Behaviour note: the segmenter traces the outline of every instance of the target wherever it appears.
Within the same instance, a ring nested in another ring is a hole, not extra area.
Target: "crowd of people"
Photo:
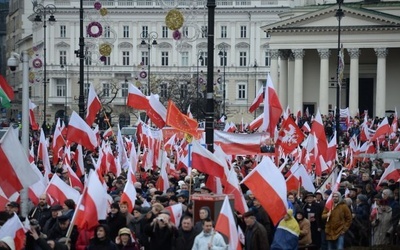
[[[214,192],[207,185],[207,176],[193,168],[189,176],[185,168],[179,170],[179,176],[169,176],[169,188],[166,192],[156,189],[159,174],[157,170],[145,170],[139,167],[135,175],[136,179],[135,186],[137,195],[134,208],[130,211],[126,202],[120,201],[128,175],[124,172],[117,176],[113,172],[104,173],[104,178],[108,193],[113,199],[106,219],[98,222],[97,227],[82,229],[72,226],[72,231],[68,233],[77,204],[71,199],[67,199],[61,204],[49,205],[51,201],[46,194],[40,195],[39,203],[31,208],[28,214],[30,229],[26,234],[25,249],[74,249],[78,250],[89,249],[146,249],[174,249],[178,250],[228,249],[227,238],[213,228],[217,219],[209,207],[196,205],[196,201],[192,199],[193,195],[213,196]],[[249,210],[243,214],[235,213],[235,219],[243,233],[242,248],[247,250],[268,249],[342,249],[354,246],[366,247],[373,246],[400,246],[400,228],[399,181],[391,179],[379,183],[386,166],[384,160],[367,158],[357,163],[352,169],[343,169],[339,190],[332,192],[332,185],[315,183],[317,190],[314,194],[303,189],[288,190],[287,199],[289,208],[285,216],[278,224],[274,225],[267,211],[247,187],[242,184],[241,188]],[[232,163],[240,182],[257,164],[257,156],[236,156]],[[359,136],[358,130],[359,120],[355,118],[352,125],[340,135],[343,143],[338,146],[338,159],[334,168],[339,169],[346,165],[346,157],[340,154],[353,135]],[[19,202],[9,202],[0,215],[0,226],[13,216],[21,216]],[[172,222],[171,213],[166,208],[176,204],[181,204],[183,213],[178,224]],[[323,117],[328,139],[332,136],[331,132],[335,129],[332,117]],[[67,182],[68,176],[61,164],[53,167],[53,172]],[[3,237],[0,241],[0,249],[15,249],[12,240]],[[92,160],[86,157],[85,164],[86,171],[94,168]],[[291,160],[279,164],[287,164],[283,170],[283,175],[293,164]],[[329,195],[333,198],[331,208],[326,203]],[[170,155],[171,162],[175,161],[173,153]],[[307,118],[298,121],[301,126]]]

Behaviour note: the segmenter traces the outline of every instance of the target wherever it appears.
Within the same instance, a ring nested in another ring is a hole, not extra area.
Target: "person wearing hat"
[[[106,219],[106,223],[110,229],[109,234],[111,240],[114,241],[118,235],[119,230],[127,225],[125,216],[120,212],[120,204],[117,202],[113,202],[110,207],[110,211]]]
[[[47,235],[49,231],[57,222],[57,218],[62,215],[62,213],[63,207],[61,206],[62,205],[56,204],[50,207],[51,217],[48,219],[46,221],[43,227],[42,228],[42,232]]]
[[[170,250],[174,249],[176,237],[177,237],[177,230],[174,224],[170,220],[170,213],[166,210],[162,210],[153,221],[149,224],[145,225],[144,230],[145,234],[149,237],[149,247],[145,249],[154,250],[160,250],[158,249]]]
[[[150,210],[147,210],[138,205],[134,205],[133,218],[128,225],[128,228],[133,232],[137,239],[141,242],[142,237],[146,237],[144,236],[143,227],[144,220],[145,214]]]
[[[387,237],[388,231],[389,233],[392,226],[392,214],[393,210],[389,205],[389,200],[380,200],[377,204],[376,210],[373,210],[371,214],[371,224],[373,232],[371,246],[382,246],[391,244],[391,238]]]
[[[86,250],[118,250],[118,248],[116,244],[111,240],[110,235],[110,230],[107,224],[100,224],[95,228],[94,232],[94,236],[90,241],[90,243]]]
[[[260,250],[269,249],[269,244],[268,235],[267,231],[263,225],[258,222],[256,218],[256,213],[252,210],[250,210],[243,214],[243,219],[246,225],[245,236],[245,250]]]
[[[131,232],[129,228],[125,227],[119,230],[118,235],[116,239],[116,243],[119,250],[140,250],[140,247],[136,240],[133,237]]]
[[[322,225],[321,220],[321,216],[323,209],[320,205],[315,202],[315,195],[311,192],[307,192],[305,196],[305,204],[303,208],[304,216],[306,218],[310,221],[312,242],[315,246],[316,245],[318,249],[321,245],[321,231]]]
[[[16,213],[17,215],[19,214],[19,210],[20,206],[19,203],[15,202],[16,201],[12,201],[8,203],[6,208],[8,213],[11,215],[12,214]]]
[[[62,215],[57,218],[57,222],[54,226],[53,228],[49,229],[47,236],[48,239],[53,240],[56,242],[60,239],[64,237],[66,237],[68,229],[70,226],[70,219],[68,215]],[[77,241],[78,235],[78,231],[76,226],[73,226],[73,228],[70,237],[71,241],[71,245],[75,245]]]

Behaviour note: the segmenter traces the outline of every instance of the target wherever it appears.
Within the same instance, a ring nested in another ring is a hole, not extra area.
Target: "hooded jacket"
[[[88,247],[88,250],[118,250],[118,249],[115,243],[112,242],[110,238],[110,230],[109,226],[105,224],[101,224],[96,227],[94,231],[94,236],[90,241],[90,243]],[[103,239],[98,238],[97,233],[97,232],[99,228],[103,228],[105,232],[105,238]]]

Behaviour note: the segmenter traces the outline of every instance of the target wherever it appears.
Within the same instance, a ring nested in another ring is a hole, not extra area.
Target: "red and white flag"
[[[375,141],[376,140],[380,137],[390,133],[391,132],[391,128],[388,122],[388,120],[386,116],[379,125],[375,133],[371,139],[371,141]]]
[[[21,190],[30,186],[39,181],[39,178],[31,169],[26,150],[22,146],[16,134],[11,130],[13,129],[8,129],[6,133],[3,136],[0,141],[0,158],[1,166],[0,183],[0,187],[8,198],[15,193]]]
[[[76,143],[81,145],[91,151],[94,151],[98,144],[96,136],[94,132],[86,122],[74,111],[73,112],[71,116],[68,128],[67,139],[68,140],[72,142],[76,142]]]
[[[264,209],[268,212],[274,224],[277,225],[280,220],[286,215],[288,206],[286,197],[287,193],[287,189],[285,180],[282,174],[269,157],[263,157],[262,161],[242,180],[241,184],[245,184],[253,193],[255,197],[259,200]]]
[[[113,136],[114,133],[113,132],[112,127],[109,127],[106,131],[105,130],[102,136],[102,137],[106,139],[107,138],[111,138],[109,137]]]
[[[225,153],[229,155],[253,155],[261,152],[260,150],[261,142],[264,134],[260,133],[244,134],[224,132],[225,131],[214,130],[214,143],[220,146]]]
[[[228,198],[228,195],[226,195],[221,209],[216,223],[215,230],[219,232],[228,238],[228,245],[229,245],[228,249],[233,250],[241,250],[242,248],[239,238],[238,233],[238,231],[235,223],[232,223],[236,220],[234,218],[232,209]]]
[[[208,174],[212,176],[217,177],[224,179],[225,178],[224,165],[214,154],[209,151],[204,147],[197,142],[198,141],[193,141],[192,144],[192,167],[204,173]]]
[[[304,135],[300,129],[291,117],[289,117],[283,121],[282,126],[278,134],[278,138],[277,143],[283,150],[285,154],[289,154],[290,153],[303,141],[304,137]]]
[[[304,166],[300,164],[296,161],[290,169],[288,173],[289,176],[286,180],[287,190],[298,190],[299,186],[303,186],[302,187],[309,192],[315,192],[315,188],[311,177],[307,172]]]
[[[341,179],[344,168],[342,168],[337,176],[336,181],[333,185],[331,191],[332,189],[332,192],[328,198],[326,202],[325,207],[326,209],[331,210],[333,209],[333,194],[339,190],[340,182],[341,184]]]
[[[183,213],[182,204],[180,203],[174,205],[166,207],[165,209],[170,212],[170,219],[171,223],[172,223],[178,228],[179,228],[181,220]]]
[[[259,116],[250,123],[249,128],[250,131],[254,131],[260,127],[262,125],[263,121],[263,114],[260,114]]]
[[[398,131],[398,118],[397,109],[395,106],[395,110],[393,120],[391,125],[391,129],[390,136],[391,139],[396,138],[396,135]]]
[[[125,202],[127,202],[128,206],[128,210],[130,214],[131,213],[134,207],[136,199],[136,195],[137,195],[135,187],[132,181],[133,180],[128,180],[125,185],[123,192],[121,196],[120,203]]]
[[[55,202],[59,204],[63,204],[66,199],[72,199],[76,203],[78,202],[80,197],[80,193],[75,189],[64,182],[58,175],[54,174],[47,187],[45,192],[53,198]]]
[[[306,133],[307,131],[308,133],[312,130],[311,129],[307,121],[305,121],[301,129]]]
[[[122,134],[119,126],[118,124],[117,141],[118,159],[122,169],[126,170],[129,166],[129,163],[127,154],[124,141],[122,137]]]
[[[248,207],[240,188],[240,187],[236,172],[235,172],[234,168],[231,168],[227,177],[227,181],[223,182],[224,186],[223,193],[226,194],[233,194],[234,196],[234,204],[235,210],[239,212],[241,214],[243,214],[248,211]]]
[[[321,115],[319,110],[318,110],[311,128],[310,134],[314,134],[316,139],[317,139],[318,150],[319,154],[323,156],[324,160],[326,157],[328,144],[325,132],[324,126]]]
[[[76,175],[79,177],[83,176],[85,173],[83,157],[83,153],[82,146],[78,144],[76,148],[75,153],[73,157],[74,162],[75,160],[76,168]]]
[[[138,88],[131,84],[130,83],[128,90],[128,92],[127,105],[135,109],[143,110],[147,110],[149,107],[149,101],[146,97]]]
[[[90,126],[92,125],[95,120],[97,113],[101,110],[102,106],[102,105],[98,97],[94,88],[93,84],[90,84],[88,96],[87,106],[86,123]]]
[[[266,87],[262,86],[258,91],[250,107],[249,108],[249,112],[251,113],[255,111],[260,105],[263,102],[264,98],[264,88]]]
[[[24,234],[28,231],[27,230],[22,223],[19,218],[17,214],[14,213],[12,217],[8,219],[0,229],[0,239],[2,239],[6,237],[11,237],[8,239],[12,240],[12,243],[8,243],[8,246],[13,250],[17,250],[24,249],[26,235]]]
[[[272,82],[271,76],[268,73],[267,80],[267,84],[266,89],[264,95],[264,104],[263,123],[261,127],[261,131],[265,131],[269,132],[271,137],[273,137],[275,129],[283,112],[283,109],[280,103],[279,99]]]
[[[39,125],[36,121],[34,113],[34,109],[38,106],[36,105],[29,99],[29,121],[32,128],[32,130],[36,131],[39,130]]]
[[[147,114],[151,120],[157,127],[161,129],[166,125],[167,111],[167,110],[160,101],[159,102],[158,96],[152,94],[149,99],[149,107],[147,110]]]
[[[55,165],[58,163],[59,159],[59,152],[65,144],[65,140],[63,136],[62,135],[62,131],[63,127],[61,127],[61,121],[59,117],[57,120],[57,122],[54,131],[52,144],[53,156],[53,165]]]
[[[396,181],[396,182],[399,180],[400,176],[400,168],[396,168],[396,165],[394,161],[392,160],[387,168],[386,168],[379,181],[377,187],[379,187],[379,184],[384,180],[388,180],[392,179]]]
[[[41,130],[39,142],[38,151],[38,159],[42,160],[42,161],[44,168],[44,175],[47,176],[51,173],[51,166],[49,158],[48,147],[48,141],[46,140],[44,132],[42,128],[39,130]],[[58,156],[57,152],[56,155],[53,157],[57,157]]]

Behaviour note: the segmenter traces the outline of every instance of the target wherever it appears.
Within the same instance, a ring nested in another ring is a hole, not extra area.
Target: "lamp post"
[[[220,57],[221,61],[220,61],[223,67],[223,96],[222,94],[223,100],[223,106],[222,111],[223,109],[223,114],[225,117],[226,109],[225,101],[226,99],[226,82],[225,78],[226,74],[226,66],[227,62],[226,53],[226,47],[224,44],[220,44],[219,46],[219,50],[220,50],[218,54]]]
[[[343,65],[341,65],[343,62],[341,56],[341,45],[340,47],[341,39],[341,20],[344,16],[344,14],[341,8],[342,3],[343,5],[343,0],[337,0],[338,8],[335,15],[338,21],[338,32],[337,63],[337,76],[336,97],[336,113],[335,117],[336,123],[337,141],[337,145],[339,145],[340,137],[340,101],[341,81],[341,76],[343,68]]]
[[[197,85],[197,107],[196,118],[199,119],[200,110],[199,107],[199,80],[200,82],[199,73],[199,62],[202,62],[203,64],[203,59],[204,61],[202,54],[203,56],[203,51],[201,50],[199,50],[197,54]]]
[[[255,99],[257,96],[257,69],[258,67],[257,62],[255,59],[254,66],[253,65],[255,72],[255,88],[254,86],[255,90]],[[254,113],[254,119],[258,118],[257,117],[257,110],[255,110]]]
[[[65,86],[64,91],[65,96],[64,113],[64,123],[67,124],[68,117],[67,114],[67,100],[68,102],[67,98],[68,96],[67,94],[68,90],[67,85],[68,87],[68,69],[67,65],[62,64],[61,67],[61,69],[64,69],[65,67],[65,83],[64,88]]]
[[[150,63],[151,47],[157,45],[157,41],[156,40],[158,37],[158,33],[154,31],[150,32],[146,32],[144,30],[141,34],[141,40],[142,38],[141,45],[147,45],[148,51],[148,57],[147,62],[148,70],[147,74],[148,86],[148,93],[149,97],[151,95],[150,78],[150,72],[151,68]]]
[[[47,73],[46,68],[47,64],[46,59],[47,59],[46,46],[46,35],[47,21],[48,21],[51,26],[56,20],[53,14],[56,12],[56,6],[52,4],[45,5],[35,3],[33,9],[36,15],[34,21],[36,23],[42,23],[44,32],[43,31],[44,36],[43,45],[43,96],[43,114],[44,118],[43,120],[43,124],[46,124],[46,115],[47,99],[46,95],[47,91],[46,92],[47,86]],[[50,16],[47,20],[47,15],[50,14]]]

